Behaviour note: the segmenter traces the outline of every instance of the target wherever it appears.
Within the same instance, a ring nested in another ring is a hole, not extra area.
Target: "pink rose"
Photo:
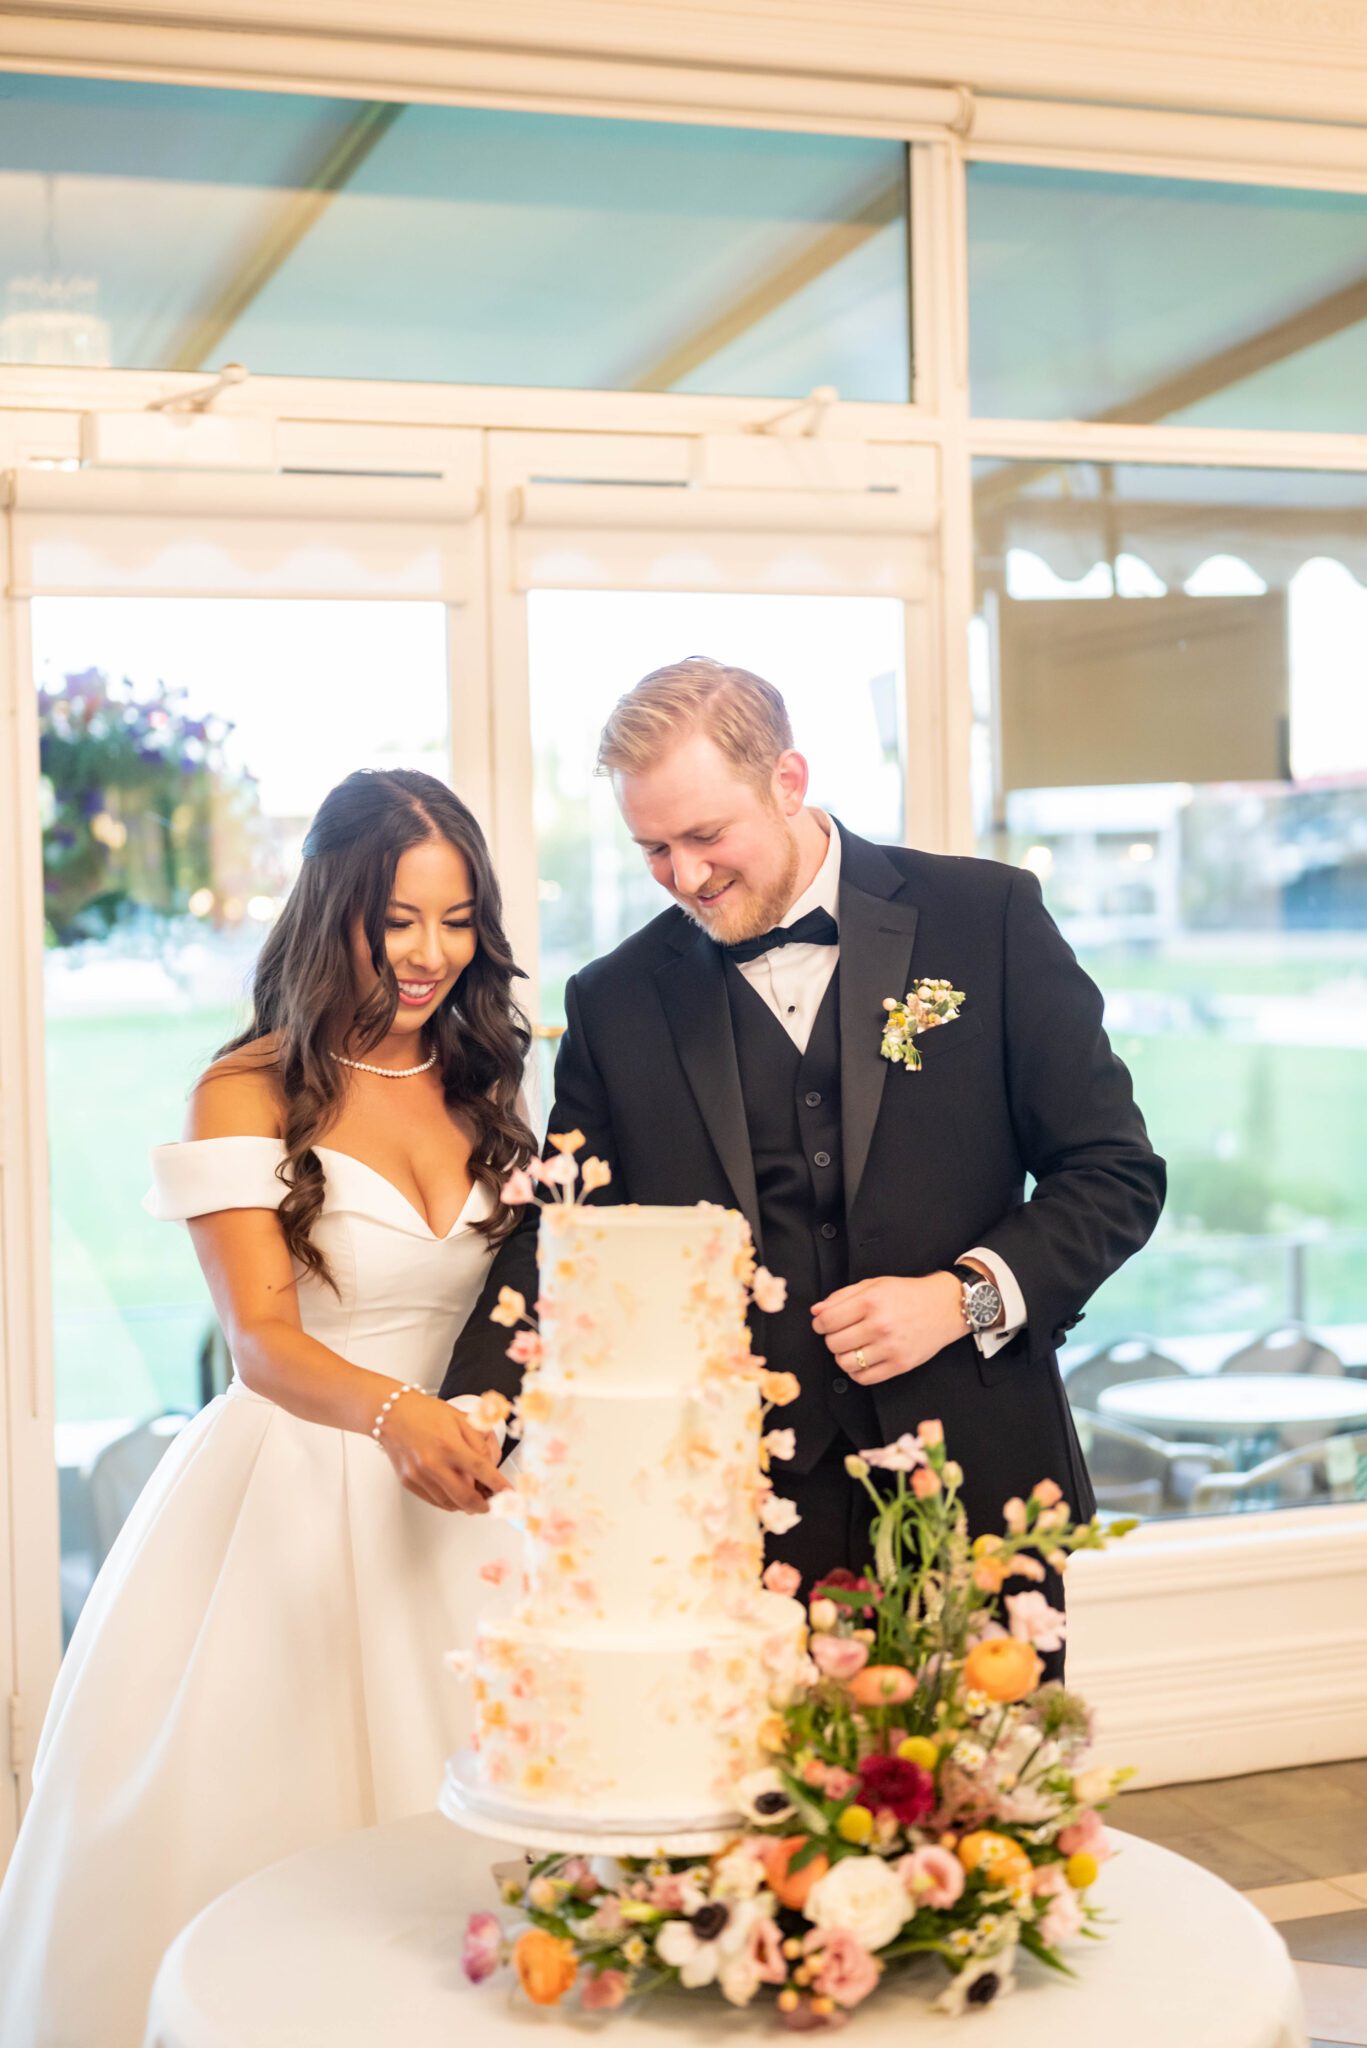
[[[506,1354],[514,1363],[525,1366],[539,1364],[541,1353],[541,1340],[537,1332],[527,1329],[518,1331],[507,1348]]]
[[[1031,1591],[1006,1597],[1005,1604],[1011,1634],[1018,1639],[1035,1645],[1046,1653],[1063,1649],[1066,1629],[1066,1617],[1063,1611],[1052,1608],[1042,1593]]]
[[[814,1928],[804,1938],[804,1952],[816,1959],[816,1973],[811,1982],[818,1995],[828,1997],[845,2010],[856,2006],[876,1987],[881,1973],[880,1966],[853,1934],[838,1928]]]
[[[1033,1490],[1033,1498],[1044,1508],[1051,1508],[1063,1499],[1061,1488],[1051,1479],[1046,1478],[1037,1483]]]
[[[869,1653],[866,1645],[853,1639],[826,1634],[816,1636],[811,1645],[811,1655],[823,1675],[833,1678],[843,1683],[854,1677],[867,1663]]]
[[[1087,1810],[1078,1821],[1061,1830],[1057,1840],[1058,1849],[1066,1857],[1078,1852],[1089,1854],[1100,1864],[1114,1854],[1099,1814],[1093,1810]]]
[[[584,1984],[580,2001],[582,2009],[596,2011],[616,2009],[625,2001],[629,1991],[629,1982],[624,1973],[609,1967],[596,1975],[588,1977]]]
[[[946,1910],[954,1906],[964,1890],[965,1873],[957,1857],[951,1852],[938,1846],[924,1846],[901,1858],[893,1867],[919,1910],[923,1906],[935,1910]]]
[[[558,1873],[561,1881],[571,1886],[576,1896],[586,1900],[595,1896],[600,1889],[599,1882],[586,1859],[582,1857],[570,1857],[563,1862]]]
[[[479,1983],[492,1975],[499,1965],[502,1940],[502,1928],[497,1918],[489,1912],[476,1912],[468,1918],[464,1937],[463,1958],[464,1970],[470,1982]]]
[[[592,1915],[579,1924],[583,1933],[589,1939],[610,1941],[626,1933],[629,1925],[622,1913],[620,1900],[616,1894],[610,1893],[604,1896]]]
[[[940,1475],[928,1465],[917,1468],[912,1472],[910,1480],[911,1489],[918,1499],[927,1499],[942,1491]]]
[[[793,1597],[801,1585],[801,1576],[798,1570],[790,1564],[775,1560],[764,1569],[762,1584],[771,1592],[786,1597]]]
[[[1062,1864],[1051,1864],[1037,1869],[1032,1876],[1031,1889],[1036,1899],[1048,1902],[1036,1921],[1036,1929],[1043,1941],[1053,1946],[1076,1935],[1082,1926],[1082,1909],[1075,1890],[1069,1883]]]
[[[930,1448],[944,1443],[944,1433],[942,1423],[936,1418],[921,1422],[916,1433],[923,1447]]]
[[[856,1783],[855,1776],[840,1766],[828,1766],[826,1770],[824,1790],[827,1797],[836,1800],[843,1799]]]

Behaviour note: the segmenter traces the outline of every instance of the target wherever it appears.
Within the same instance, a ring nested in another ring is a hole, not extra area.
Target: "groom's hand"
[[[859,1385],[875,1385],[915,1369],[968,1332],[962,1309],[962,1285],[953,1273],[942,1272],[919,1278],[885,1277],[861,1281],[837,1290],[813,1306],[813,1327],[824,1339],[838,1366]]]

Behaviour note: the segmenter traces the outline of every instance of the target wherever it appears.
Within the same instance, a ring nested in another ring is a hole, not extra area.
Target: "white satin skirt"
[[[58,1676],[35,1761],[33,1794],[0,1895],[0,2042],[7,2048],[139,2048],[154,1976],[165,1948],[185,1924],[227,1887],[277,1859],[347,1832],[433,1808],[449,1753],[468,1739],[468,1706],[459,1683],[442,1667],[445,1650],[468,1644],[481,1600],[480,1564],[513,1548],[507,1525],[437,1510],[403,1491],[386,1457],[368,1437],[303,1422],[236,1382],[181,1432],[143,1492],[95,1582]]]

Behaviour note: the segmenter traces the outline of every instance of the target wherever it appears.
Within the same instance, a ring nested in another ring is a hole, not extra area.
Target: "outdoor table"
[[[1220,1374],[1172,1376],[1128,1382],[1103,1389],[1097,1399],[1098,1410],[1107,1418],[1161,1435],[1229,1442],[1237,1463],[1244,1469],[1276,1446],[1285,1431],[1296,1430],[1298,1442],[1358,1426],[1367,1429],[1367,1384],[1355,1379],[1302,1374]]]

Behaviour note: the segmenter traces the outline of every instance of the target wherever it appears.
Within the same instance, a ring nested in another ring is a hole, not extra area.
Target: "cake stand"
[[[652,1821],[606,1815],[590,1822],[581,1814],[558,1814],[552,1809],[500,1798],[479,1780],[475,1752],[466,1749],[449,1760],[437,1804],[441,1814],[471,1832],[539,1852],[560,1851],[612,1857],[705,1856],[726,1847],[744,1823],[735,1811],[683,1818],[664,1815]]]

